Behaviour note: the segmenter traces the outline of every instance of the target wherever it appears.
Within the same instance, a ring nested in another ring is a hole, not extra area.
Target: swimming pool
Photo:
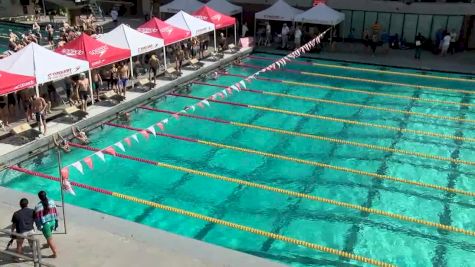
[[[249,85],[249,90],[211,104],[210,108],[196,110],[195,117],[183,116],[167,125],[166,133],[174,136],[151,136],[148,142],[139,135],[139,143],[126,148],[125,154],[187,169],[178,170],[123,158],[106,156],[106,163],[94,159],[94,171],[85,169],[85,175],[71,170],[71,180],[202,214],[402,266],[469,266],[475,259],[475,237],[470,235],[475,229],[472,224],[475,218],[473,194],[475,183],[471,180],[474,173],[474,106],[472,92],[473,80],[465,75],[425,72],[328,61],[300,59],[287,65],[284,71],[267,72],[260,76],[268,80],[256,80]],[[360,262],[186,217],[75,187],[77,197],[66,195],[67,202],[172,232],[296,266],[365,265]],[[193,85],[190,95],[180,93],[147,105],[133,113],[129,127],[145,128],[169,116],[165,111],[177,111],[197,100],[222,90],[218,85],[228,86],[242,79],[232,75],[248,75],[255,72],[254,66],[265,66],[278,56],[267,54],[254,54],[242,62],[246,66],[233,66],[217,80],[207,80]],[[0,177],[3,186],[32,193],[45,189],[54,196],[59,197],[58,183],[6,170]],[[340,202],[325,203],[302,197],[296,197],[215,179],[185,170],[196,170],[225,176]],[[91,147],[104,148],[132,134],[132,130],[109,125],[91,131]],[[469,230],[463,233],[442,230],[433,227],[339,205],[344,202]],[[25,168],[57,176],[56,154],[52,151],[20,165]],[[75,149],[63,158],[64,165],[70,164],[91,154],[88,150]],[[408,84],[423,86],[418,88],[408,86]]]

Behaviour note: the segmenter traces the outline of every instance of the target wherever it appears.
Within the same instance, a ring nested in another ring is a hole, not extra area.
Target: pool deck
[[[162,96],[179,85],[189,82],[210,71],[230,63],[237,58],[248,54],[253,50],[250,48],[246,48],[234,54],[225,54],[224,58],[218,61],[214,62],[203,60],[204,66],[197,70],[186,70],[186,68],[182,70],[182,76],[174,80],[166,80],[162,78],[157,78],[157,84],[152,90],[148,90],[148,85],[142,86],[138,86],[131,90],[128,90],[126,100],[116,105],[110,105],[105,102],[88,107],[88,117],[79,121],[73,121],[69,118],[62,116],[52,120],[47,123],[48,128],[47,135],[26,144],[20,143],[21,139],[17,136],[11,136],[0,141],[0,163],[3,167],[15,164],[27,158],[53,147],[52,140],[52,135],[59,132],[63,136],[71,136],[71,127],[73,126],[82,129],[88,129],[96,127],[104,122],[104,121],[113,117],[119,112],[132,109],[145,102]]]
[[[59,257],[55,259],[47,258],[43,261],[59,266],[88,266],[93,267],[97,266],[106,267],[128,266],[199,267],[247,267],[251,266],[274,267],[283,266],[281,264],[247,254],[170,233],[143,225],[90,210],[66,204],[67,227],[68,233],[64,234],[61,220],[57,233],[54,237],[57,244]],[[24,197],[28,198],[31,203],[36,203],[37,197],[32,195],[0,187],[0,227],[4,228],[10,225],[10,219],[13,212],[18,209],[19,198]],[[16,266],[32,266],[31,262],[21,264],[12,262],[10,257],[0,253],[0,265],[9,267]],[[0,249],[4,249],[9,238],[0,235]],[[47,256],[51,254],[50,249],[42,249],[42,255]],[[45,243],[44,237],[37,235],[41,242]]]
[[[400,50],[389,49],[387,53],[379,46],[374,57],[361,43],[338,43],[334,52],[327,48],[321,53],[308,53],[302,56],[308,58],[335,60],[356,63],[372,64],[391,67],[413,68],[428,71],[435,71],[454,72],[468,74],[475,74],[475,51],[465,51],[445,56],[435,55],[428,51],[422,51],[421,60],[414,60],[414,49]],[[272,47],[257,47],[254,52],[264,52],[280,54],[287,54],[290,52]]]

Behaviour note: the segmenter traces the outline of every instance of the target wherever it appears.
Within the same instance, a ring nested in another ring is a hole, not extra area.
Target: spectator
[[[247,34],[248,30],[249,30],[247,26],[247,22],[244,22],[242,26],[242,33],[241,37],[244,38],[248,35]]]
[[[57,229],[58,225],[58,217],[57,213],[56,206],[53,200],[48,199],[45,191],[40,191],[38,194],[40,201],[35,208],[35,222],[38,230],[41,230],[43,234],[47,241],[49,247],[53,253],[51,257],[56,258],[57,254],[56,247],[53,240],[53,236],[52,232]]]
[[[444,56],[446,55],[450,45],[451,39],[450,33],[446,32],[444,37],[442,41],[442,48],[441,55]]]
[[[12,217],[11,222],[12,222],[11,231],[21,235],[16,237],[17,248],[16,249],[16,253],[21,254],[23,253],[23,243],[25,238],[35,235],[34,224],[34,219],[35,213],[33,209],[28,208],[28,201],[26,198],[22,198],[19,202],[21,209],[15,212]],[[33,246],[33,240],[28,240],[29,244],[32,249]]]
[[[300,28],[300,27],[297,26],[295,31],[294,34],[294,38],[295,48],[299,48],[301,45],[302,32]]]
[[[269,22],[266,22],[265,32],[266,34],[266,38],[264,44],[264,46],[270,46],[272,41],[272,39],[271,26]]]
[[[418,34],[415,39],[415,59],[420,60],[422,46],[423,38],[421,34],[422,33],[418,33]]]
[[[282,43],[282,49],[287,49],[288,47],[288,40],[289,28],[286,23],[284,23],[282,29],[281,33]]]
[[[118,21],[118,18],[119,14],[117,10],[116,9],[112,9],[110,13],[111,17],[112,17],[113,23],[117,25]]]
[[[455,51],[456,48],[457,34],[455,30],[456,29],[452,29],[452,31],[450,33],[450,37],[449,52],[453,55]]]

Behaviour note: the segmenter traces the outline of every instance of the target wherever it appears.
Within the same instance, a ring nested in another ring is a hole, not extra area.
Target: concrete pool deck
[[[90,210],[66,204],[66,210],[68,233],[63,235],[62,221],[58,229],[58,233],[54,235],[59,251],[59,256],[55,259],[44,258],[44,262],[60,266],[78,267],[83,266],[93,267],[124,266],[203,267],[246,267],[251,266],[276,267],[284,265],[254,256],[193,239],[177,235],[136,223]],[[36,203],[37,197],[32,195],[0,187],[0,227],[4,228],[10,225],[10,218],[14,211],[18,210],[18,204],[19,198],[25,197],[30,200],[30,207]],[[0,253],[0,266],[31,266],[31,263],[12,263],[10,257]],[[4,249],[9,238],[1,235],[0,240],[0,249]],[[42,255],[47,256],[51,254],[50,249],[42,249]],[[43,236],[38,234],[41,244],[45,243]]]

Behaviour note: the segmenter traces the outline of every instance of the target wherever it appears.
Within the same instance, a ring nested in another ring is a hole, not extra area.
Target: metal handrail
[[[0,229],[0,232],[5,234],[9,237],[14,236],[18,238],[28,239],[26,240],[32,241],[32,250],[33,254],[31,258],[25,255],[10,251],[6,250],[0,250],[0,253],[24,259],[28,261],[33,261],[34,267],[38,266],[40,267],[44,266],[49,267],[55,267],[55,266],[51,264],[45,263],[42,261],[41,248],[39,239],[32,236],[24,236],[15,232],[12,232],[8,230],[4,229]]]

